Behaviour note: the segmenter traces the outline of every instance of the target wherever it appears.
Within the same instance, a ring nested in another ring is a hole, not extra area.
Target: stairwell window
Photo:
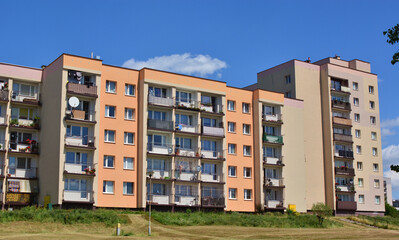
[[[113,194],[114,192],[114,182],[112,181],[103,181],[103,193],[109,194]]]
[[[235,188],[229,188],[229,199],[233,199],[233,200],[237,199],[237,189]]]
[[[103,164],[104,168],[114,168],[114,158],[115,158],[114,156],[104,155],[104,160]]]
[[[112,81],[108,81],[107,79],[106,84],[106,92],[109,93],[116,93],[116,82]]]

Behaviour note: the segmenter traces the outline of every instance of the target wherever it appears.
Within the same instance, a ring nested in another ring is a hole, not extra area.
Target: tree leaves
[[[383,32],[383,35],[387,35],[388,39],[387,38],[387,43],[393,45],[399,42],[399,24],[397,24],[397,25],[390,29],[387,29],[389,30]],[[391,64],[393,65],[398,62],[399,62],[399,51],[395,52],[392,57]]]

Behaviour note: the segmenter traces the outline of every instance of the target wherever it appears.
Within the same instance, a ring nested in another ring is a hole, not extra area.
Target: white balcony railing
[[[170,196],[168,195],[151,195],[151,203],[156,204],[169,204],[171,203],[170,198]]]
[[[268,208],[273,208],[282,207],[283,203],[283,201],[281,200],[265,200],[265,206]]]
[[[147,146],[147,150],[149,153],[156,154],[161,154],[166,155],[173,154],[173,146],[170,144],[156,144],[148,143]]]
[[[194,206],[198,205],[198,198],[195,196],[182,196],[176,195],[175,198],[175,204],[177,205],[190,206]]]
[[[282,163],[282,157],[273,157],[263,156],[263,159],[264,163],[268,164],[281,165]]]
[[[192,126],[180,124],[179,124],[175,126],[176,131],[178,131],[192,133],[199,133],[199,125],[197,126]]]
[[[165,98],[153,96],[149,95],[151,96],[148,96],[148,101],[149,103],[154,105],[169,106],[173,106],[174,104],[173,98]]]
[[[65,143],[66,145],[82,147],[94,147],[95,137],[91,136],[70,136],[66,135],[65,138]]]
[[[281,120],[281,114],[266,114],[262,116],[263,120],[266,121],[276,122]]]
[[[197,174],[193,172],[180,172],[178,169],[177,171],[176,169],[175,174],[176,179],[186,181],[193,181],[197,180]]]
[[[219,151],[205,150],[201,150],[201,156],[202,158],[217,159],[222,159],[223,157],[223,151]]]
[[[223,182],[223,175],[215,174],[216,175],[212,174],[206,174],[202,173],[201,176],[201,180],[205,182]]]
[[[214,127],[203,126],[202,129],[202,133],[206,135],[222,137],[224,136],[224,128]]]
[[[172,176],[171,171],[165,170],[157,170],[147,169],[148,172],[152,171],[153,173],[152,178],[157,179],[171,179]]]
[[[176,148],[175,150],[175,154],[179,156],[195,157],[197,153],[196,149],[179,148]]]
[[[29,168],[31,169],[22,169],[9,167],[8,172],[10,175],[10,177],[28,178],[36,178],[37,174],[36,168],[34,167]]]
[[[64,201],[83,202],[92,202],[93,197],[93,193],[89,191],[80,191],[64,190],[63,195],[63,199]]]
[[[275,186],[280,187],[284,186],[283,181],[283,179],[281,178],[270,178],[266,176],[265,179],[265,185],[268,186]]]
[[[90,164],[81,164],[69,163],[65,163],[64,166],[64,170],[69,173],[80,174],[87,174],[85,169],[92,170],[93,168],[94,167]]]
[[[342,92],[346,92],[350,93],[350,88],[349,87],[341,86],[341,90]]]
[[[15,91],[13,91],[12,94],[12,100],[15,101],[21,102],[30,101],[38,101],[38,95],[37,93],[31,94]]]

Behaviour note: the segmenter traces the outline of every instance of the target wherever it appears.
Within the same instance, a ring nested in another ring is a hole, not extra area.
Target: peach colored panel
[[[67,55],[65,54],[63,55],[64,65],[66,66],[84,68],[99,71],[101,71],[102,67],[102,61],[100,60],[92,59],[83,57]]]
[[[20,66],[6,64],[0,63],[0,76],[12,76],[13,78],[22,79],[32,79],[36,80],[41,81],[42,77],[42,70],[40,69],[29,68]]]

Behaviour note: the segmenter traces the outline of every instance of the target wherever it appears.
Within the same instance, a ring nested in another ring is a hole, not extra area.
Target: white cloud
[[[132,58],[124,62],[122,66],[124,67],[136,69],[141,69],[145,67],[161,70],[185,74],[192,75],[198,75],[201,77],[205,77],[211,75],[215,73],[218,78],[222,77],[221,76],[220,70],[226,68],[227,66],[226,62],[210,56],[201,54],[197,55],[193,55],[189,53],[182,54],[174,54],[167,56],[159,56],[147,59],[146,61],[139,61]]]
[[[384,173],[384,177],[386,177],[391,178],[391,182],[393,190],[395,188],[399,188],[399,173],[392,171],[388,170],[390,171],[385,171]]]
[[[395,118],[397,119],[393,119],[383,120],[381,123],[381,127],[384,128],[394,127],[399,126],[399,117]]]
[[[382,128],[381,131],[382,136],[385,137],[383,136],[388,136],[395,135],[396,133],[396,132],[388,128]]]

